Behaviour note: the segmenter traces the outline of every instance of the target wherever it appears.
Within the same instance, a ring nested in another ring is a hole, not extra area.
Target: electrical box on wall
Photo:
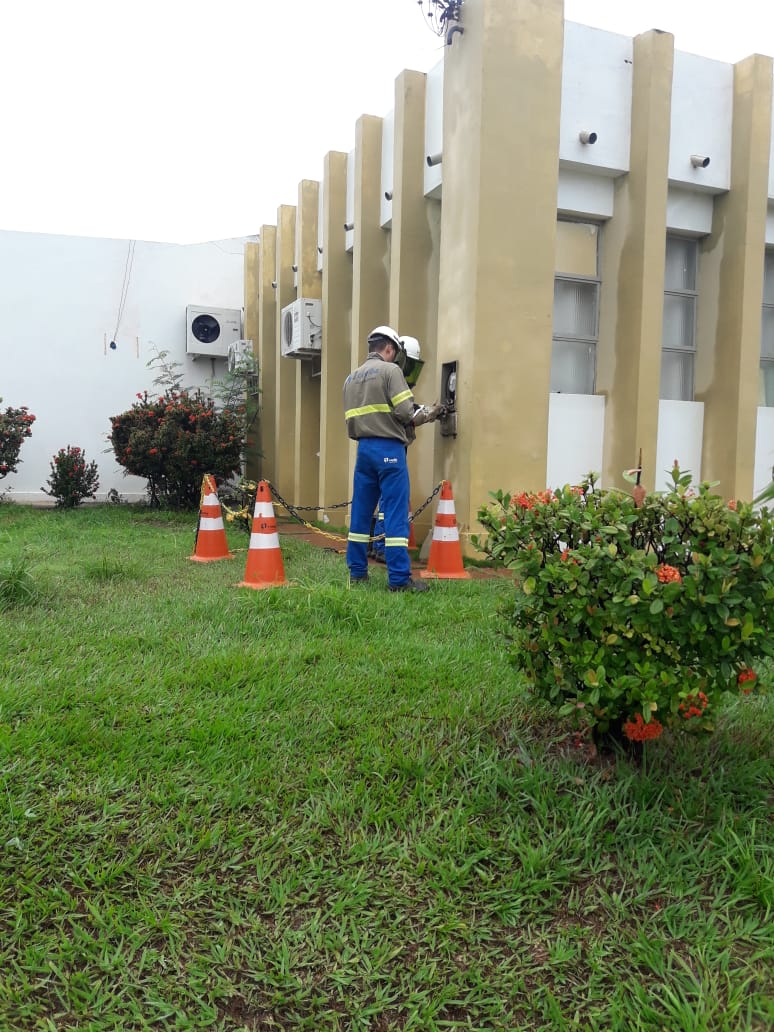
[[[322,342],[322,303],[320,299],[298,298],[282,309],[281,314],[281,356],[299,359],[309,359],[320,355]]]
[[[189,305],[186,309],[186,353],[195,357],[202,356],[228,359],[230,345],[242,338],[242,314],[240,309],[226,309]]]
[[[441,373],[440,404],[445,408],[446,414],[439,422],[442,437],[457,437],[457,361],[442,363]]]

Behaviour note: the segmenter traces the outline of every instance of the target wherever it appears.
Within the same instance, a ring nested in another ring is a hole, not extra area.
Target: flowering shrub
[[[99,485],[98,469],[96,461],[86,462],[85,453],[81,448],[68,446],[59,450],[50,463],[50,475],[46,487],[41,488],[45,493],[55,498],[57,507],[69,508],[76,507],[86,498],[95,498]]]
[[[19,452],[25,439],[30,437],[32,432],[32,425],[37,417],[28,411],[27,407],[23,406],[19,408],[7,407],[4,411],[0,411],[0,480],[10,474],[17,472],[19,460]]]
[[[558,711],[592,727],[596,737],[607,733],[639,742],[659,736],[664,727],[710,731],[722,695],[758,685],[751,665],[757,658],[774,654],[774,557],[772,513],[739,501],[732,509],[705,484],[692,489],[690,475],[675,468],[669,493],[640,496],[641,504],[622,492],[597,490],[592,476],[581,486],[537,494],[493,494],[494,502],[477,514],[487,533],[472,537],[476,547],[514,570],[516,590],[506,609],[513,660],[539,695],[556,705]]]
[[[205,397],[201,391],[170,391],[154,398],[142,393],[129,410],[111,418],[111,442],[116,459],[126,472],[146,479],[151,505],[164,504],[172,508],[195,508],[199,505],[202,477],[206,472],[225,479],[240,470],[243,438],[243,417],[231,410],[217,411],[211,398]]]

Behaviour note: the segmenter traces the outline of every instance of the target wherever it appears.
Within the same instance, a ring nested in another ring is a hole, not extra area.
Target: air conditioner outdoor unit
[[[252,342],[251,340],[240,339],[229,343],[227,363],[229,373],[234,373],[238,371],[253,372],[255,366]]]
[[[322,342],[322,303],[320,299],[298,298],[281,310],[281,357],[308,359],[320,355]]]
[[[204,356],[215,358],[228,358],[230,344],[242,338],[242,310],[188,305],[186,309],[186,353],[195,357]]]

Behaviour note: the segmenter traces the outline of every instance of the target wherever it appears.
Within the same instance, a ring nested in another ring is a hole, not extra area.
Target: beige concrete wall
[[[325,157],[323,182],[322,277],[323,330],[320,414],[320,453],[319,486],[320,517],[326,514],[333,526],[340,527],[346,523],[346,510],[327,508],[350,499],[349,457],[350,449],[343,413],[342,390],[344,381],[351,370],[351,322],[353,265],[351,255],[346,251],[343,227],[345,220],[347,154],[340,152],[329,152]]]
[[[356,124],[355,167],[355,192],[352,297],[351,368],[355,368],[364,361],[367,353],[367,336],[375,326],[389,323],[389,307],[390,234],[380,225],[382,118],[363,114]],[[348,482],[351,487],[354,470],[355,449],[352,445],[349,449]]]
[[[274,463],[272,481],[277,490],[289,501],[293,503],[295,450],[296,421],[295,416],[296,390],[296,374],[295,361],[281,357],[281,310],[297,297],[292,267],[295,261],[296,206],[284,205],[278,209],[277,221],[275,290],[276,297],[275,344],[276,350],[274,444]]]
[[[253,342],[253,354],[257,360],[258,354],[259,324],[260,270],[260,246],[256,243],[246,243],[244,253],[244,338]],[[245,444],[245,474],[250,479],[256,479],[260,474],[258,454],[260,450],[259,425],[259,395],[248,392],[246,398],[248,427]]]
[[[275,467],[276,375],[277,353],[276,328],[276,293],[272,286],[276,273],[276,227],[272,225],[263,225],[260,232],[257,311],[257,351],[260,385],[257,454],[248,460],[252,478],[273,478]]]
[[[721,481],[718,490],[730,497],[751,498],[753,489],[757,409],[757,388],[761,341],[761,316],[772,106],[772,59],[755,55],[735,65],[731,181],[731,191],[715,198],[712,232],[701,244],[696,363],[696,399],[705,402],[702,479]]]
[[[320,431],[320,366],[316,360],[296,360],[294,459],[293,493],[290,500],[297,504],[306,506],[318,504]],[[317,269],[318,205],[319,182],[305,179],[299,184],[296,229],[297,295],[304,298],[322,298],[322,276]],[[312,376],[316,369],[318,376]]]
[[[657,478],[656,463],[661,357],[671,99],[674,44],[673,35],[655,30],[634,38],[630,172],[616,181],[614,216],[603,229],[600,329],[597,356],[597,391],[607,394],[603,476],[607,486],[625,487],[621,471],[635,466],[642,448],[643,484],[653,490]]]
[[[425,74],[406,70],[396,80],[395,101],[393,183],[389,297],[389,323],[401,332],[419,338],[424,366],[414,394],[419,403],[437,401],[439,391],[436,330],[437,323],[440,229],[440,202],[424,198],[424,169]],[[419,427],[416,440],[408,451],[411,482],[411,504],[413,510],[422,503],[434,487],[434,455],[439,432],[436,424]],[[421,543],[432,527],[433,510],[430,506],[418,518],[414,529],[417,543]]]
[[[457,37],[445,53],[443,179],[438,330],[438,361],[459,360],[458,396],[459,436],[438,441],[436,473],[453,481],[457,518],[464,536],[475,524],[477,511],[493,489],[540,489],[546,485],[547,442],[563,38],[563,5],[561,0],[509,3],[498,0],[468,0],[464,7],[464,37]]]

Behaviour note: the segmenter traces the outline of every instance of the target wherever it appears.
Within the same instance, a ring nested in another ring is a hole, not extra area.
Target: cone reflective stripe
[[[189,557],[192,561],[205,562],[233,558],[233,554],[229,552],[219,499],[217,493],[214,477],[206,474],[203,479],[202,494],[194,555]]]
[[[421,578],[460,579],[470,579],[470,574],[464,570],[458,529],[451,484],[444,480],[436,512],[430,549],[426,569],[420,572]]]
[[[284,585],[286,582],[275,516],[269,487],[267,481],[261,481],[258,486],[251,529],[250,541],[244,578],[238,586],[256,589]]]

